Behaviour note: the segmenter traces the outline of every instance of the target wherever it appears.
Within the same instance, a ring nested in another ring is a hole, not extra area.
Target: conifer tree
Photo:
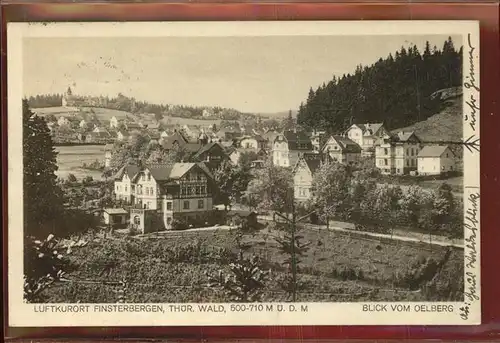
[[[36,115],[30,110],[27,100],[23,100],[23,190],[24,212],[24,225],[25,235],[39,237],[46,236],[47,232],[54,228],[55,222],[62,210],[62,194],[61,190],[57,184],[57,177],[55,173],[58,168],[56,160],[57,153],[55,151],[49,130],[44,119]]]

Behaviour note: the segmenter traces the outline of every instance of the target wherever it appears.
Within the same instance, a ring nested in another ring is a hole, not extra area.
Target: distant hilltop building
[[[70,87],[68,87],[67,91],[63,94],[62,99],[62,107],[75,110],[79,107],[87,105],[85,103],[85,99],[84,99],[73,94],[73,93]]]

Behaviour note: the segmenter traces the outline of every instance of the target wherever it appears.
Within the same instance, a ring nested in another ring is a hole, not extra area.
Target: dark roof
[[[424,146],[422,150],[418,153],[418,157],[440,157],[449,147],[445,145],[432,145],[428,146]],[[454,153],[450,150],[454,156]]]
[[[312,150],[312,144],[309,136],[303,131],[285,131],[282,136],[287,140],[289,150]],[[281,135],[278,135],[274,140],[280,139]]]
[[[329,137],[332,138],[336,140],[341,149],[342,153],[361,153],[361,147],[356,143],[350,139],[346,137],[339,135],[333,135]]]
[[[413,137],[417,139],[416,140],[420,141],[420,139],[416,135],[414,131],[400,131],[398,132],[392,136],[392,139],[399,142],[405,142],[409,140],[409,139]]]
[[[376,134],[379,129],[385,124],[382,123],[366,123],[362,124],[354,124],[359,127],[363,132],[364,133],[368,131],[370,135]]]
[[[306,163],[309,169],[313,174],[321,167],[323,156],[323,154],[317,153],[305,153],[302,157],[303,159]]]
[[[168,150],[173,148],[175,142],[176,142],[181,146],[182,146],[188,143],[188,142],[187,138],[178,131],[176,131],[171,135],[166,138],[162,143],[162,147]]]
[[[128,164],[126,165],[125,165],[121,168],[119,170],[115,175],[114,178],[116,180],[122,179],[122,178],[125,173],[132,179],[139,171],[140,170],[138,166],[136,165]]]

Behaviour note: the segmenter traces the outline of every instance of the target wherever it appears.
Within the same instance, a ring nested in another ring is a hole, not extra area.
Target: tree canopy
[[[381,58],[370,66],[358,66],[353,74],[348,74],[341,77],[334,76],[331,80],[314,89],[310,88],[308,96],[300,106],[297,118],[298,124],[306,127],[327,130],[333,132],[340,132],[346,129],[351,123],[374,122],[384,122],[389,129],[404,127],[423,120],[436,113],[442,103],[437,99],[431,99],[430,95],[438,90],[453,87],[460,86],[462,81],[462,48],[456,50],[451,37],[443,43],[442,49],[432,48],[428,41],[422,55],[416,46],[404,47],[385,58]]]
[[[23,100],[23,180],[24,224],[25,234],[38,237],[47,235],[46,230],[50,230],[55,218],[57,218],[62,208],[62,193],[56,181],[57,177],[55,173],[58,168],[56,160],[56,154],[48,127],[44,119],[34,114],[30,109],[26,100]]]

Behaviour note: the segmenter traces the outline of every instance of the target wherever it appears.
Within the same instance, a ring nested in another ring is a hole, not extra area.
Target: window
[[[408,168],[410,164],[408,163],[411,161],[407,160],[406,161],[406,165]]]
[[[144,181],[145,181],[145,176],[143,173],[141,176],[141,180]]]
[[[134,215],[133,222],[135,225],[139,225],[140,223],[140,218],[137,214],[135,217]]]
[[[167,225],[171,225],[172,221],[172,217],[167,217]]]
[[[388,164],[388,160],[386,159],[384,159],[384,165],[387,166]]]
[[[129,186],[125,185],[125,192],[128,192],[128,187]]]
[[[148,181],[151,181],[151,174],[148,174],[147,177]]]
[[[150,194],[153,195],[154,195],[154,189],[152,186],[150,189]]]
[[[388,149],[386,148],[384,148],[384,155],[388,155]]]
[[[185,209],[185,210],[190,208],[190,204],[189,201],[184,201],[183,204],[183,209]]]
[[[146,187],[145,190],[145,194],[148,195],[149,195],[149,187]]]
[[[447,152],[446,155],[447,159],[449,156],[449,154]]]
[[[407,148],[406,151],[406,155],[410,155],[409,152],[409,148]]]
[[[204,201],[202,200],[198,200],[198,209],[203,209],[204,207]]]
[[[450,170],[452,171],[453,170],[453,166],[450,166]]]
[[[166,209],[168,210],[172,210],[172,202],[168,201],[166,204]]]

